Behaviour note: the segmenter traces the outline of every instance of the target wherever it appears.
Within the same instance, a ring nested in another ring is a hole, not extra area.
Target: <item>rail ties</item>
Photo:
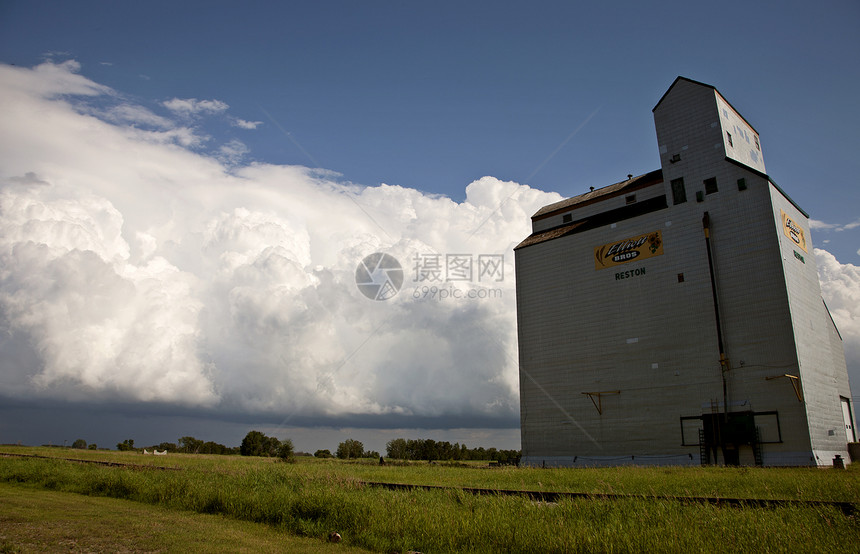
[[[852,516],[856,514],[857,508],[853,502],[785,499],[747,499],[739,498],[656,495],[623,494],[613,493],[593,493],[492,489],[465,487],[449,487],[429,485],[419,485],[363,481],[363,485],[397,491],[426,490],[457,490],[476,495],[521,496],[536,501],[550,503],[555,503],[562,499],[600,499],[609,500],[632,499],[673,501],[684,503],[694,503],[732,506],[737,507],[749,507],[772,508],[782,506],[797,506],[834,507],[840,509],[845,516]]]

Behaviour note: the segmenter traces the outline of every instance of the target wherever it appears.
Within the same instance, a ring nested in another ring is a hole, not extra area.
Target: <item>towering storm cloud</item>
[[[153,402],[248,412],[335,418],[350,414],[434,417],[471,416],[512,420],[518,412],[515,313],[512,246],[529,232],[529,215],[560,196],[487,177],[468,185],[464,203],[398,186],[361,187],[340,181],[336,174],[302,167],[236,163],[242,144],[213,145],[189,117],[224,116],[229,107],[221,101],[173,98],[160,113],[125,100],[117,92],[79,76],[74,61],[28,69],[0,66],[2,186],[0,190],[0,393],[8,395],[92,402]],[[376,252],[388,253],[403,267],[401,289],[389,300],[370,300],[356,287],[356,268],[363,258]],[[227,148],[235,154],[227,164],[218,156]]]

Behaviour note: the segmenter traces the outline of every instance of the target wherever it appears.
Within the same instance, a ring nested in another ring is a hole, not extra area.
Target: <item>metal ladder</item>
[[[761,435],[760,428],[756,426],[755,433],[755,441],[752,446],[753,446],[753,450],[755,462],[755,465],[759,467],[763,466],[763,458],[761,440]]]
[[[709,449],[707,444],[705,442],[705,433],[704,429],[699,429],[700,462],[702,466],[709,465],[710,461]]]

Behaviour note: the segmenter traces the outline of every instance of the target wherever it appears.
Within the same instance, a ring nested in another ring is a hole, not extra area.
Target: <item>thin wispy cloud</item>
[[[199,100],[195,98],[182,99],[178,98],[173,98],[162,103],[162,105],[171,111],[183,115],[210,114],[222,113],[228,109],[229,105],[224,102],[217,100]]]
[[[250,130],[256,129],[260,125],[264,122],[258,121],[249,121],[237,118],[232,119],[232,124],[237,127]]]
[[[219,147],[217,158],[227,165],[234,165],[240,162],[250,151],[248,147],[241,141],[235,139]]]
[[[115,122],[123,124],[140,125],[144,125],[164,129],[174,128],[175,122],[165,117],[157,115],[148,109],[138,105],[128,104],[121,104],[110,108],[104,111],[103,115],[107,118]]]
[[[809,223],[811,229],[816,230],[828,230],[833,229],[838,226],[835,224],[831,224],[821,221],[813,219],[810,219]]]
[[[810,218],[810,228],[814,230],[840,232],[848,230],[852,230],[860,227],[860,219],[854,221],[847,224],[840,224],[828,223]]]

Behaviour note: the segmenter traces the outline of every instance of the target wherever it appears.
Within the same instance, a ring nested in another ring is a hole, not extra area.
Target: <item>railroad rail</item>
[[[475,495],[520,496],[539,502],[554,503],[564,499],[615,500],[628,499],[636,499],[656,501],[673,501],[684,503],[710,504],[719,506],[772,508],[783,506],[836,507],[846,516],[853,516],[858,513],[857,502],[787,499],[737,498],[713,496],[687,496],[573,492],[495,489],[468,487],[458,487],[365,481],[358,481],[359,484],[369,487],[398,491],[424,490],[429,491],[459,491]],[[0,453],[1,457],[17,457],[67,461],[81,463],[89,463],[112,467],[122,467],[138,469],[181,471],[185,468],[82,459],[24,454]]]

